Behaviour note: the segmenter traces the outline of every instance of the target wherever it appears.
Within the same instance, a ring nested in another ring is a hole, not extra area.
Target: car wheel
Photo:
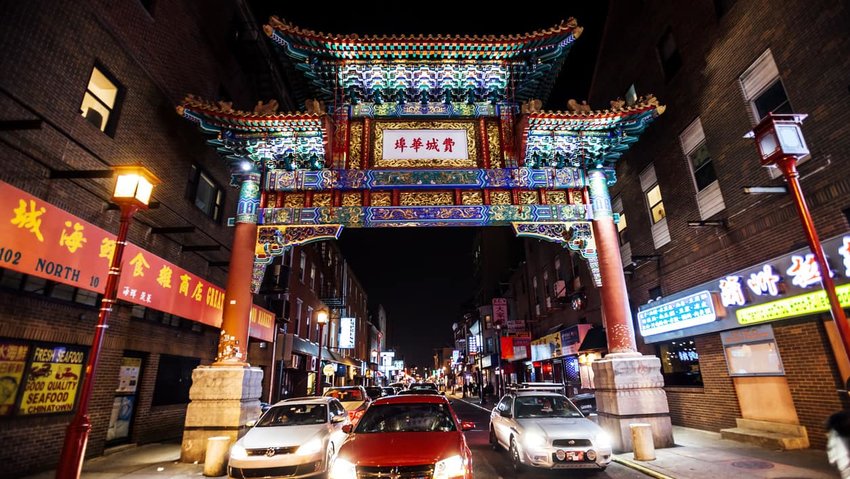
[[[494,451],[498,451],[499,449],[499,444],[495,433],[491,425],[489,433],[489,442],[491,446]]]
[[[516,445],[516,442],[514,438],[511,438],[510,447],[510,452],[511,462],[515,472],[519,472],[523,471],[524,467],[520,457],[520,454]]]

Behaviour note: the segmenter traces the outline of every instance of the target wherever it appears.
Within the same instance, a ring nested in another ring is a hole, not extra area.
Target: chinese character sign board
[[[664,302],[657,305],[651,305],[638,311],[638,323],[641,334],[645,336],[678,330],[715,321],[719,317],[712,295],[709,291],[701,291],[696,293],[673,300]]]
[[[493,298],[492,302],[493,310],[493,318],[494,324],[499,325],[505,325],[508,320],[508,313],[507,298]]]
[[[356,332],[356,318],[350,317],[344,317],[340,319],[340,327],[339,348],[350,349],[355,348]]]
[[[27,357],[30,347],[29,345],[4,341],[0,343],[0,416],[5,416],[11,414],[18,392],[20,388],[26,364]]]
[[[73,410],[84,367],[86,354],[84,348],[64,345],[58,346],[42,346],[36,345],[33,349],[32,359],[27,372],[24,391],[19,408],[19,414],[26,415],[62,412],[68,412]]]
[[[65,211],[8,184],[0,183],[0,267],[43,278],[103,294],[105,290],[107,274],[115,250],[116,236]],[[133,244],[127,244],[123,258],[117,297],[122,300],[172,314],[215,327],[220,327],[224,300],[223,289]],[[251,325],[251,336],[271,337],[268,319],[258,315]]]
[[[427,160],[431,159],[462,160],[468,158],[467,129],[446,129],[442,130],[434,129],[419,130],[385,129],[383,133],[383,160]]]

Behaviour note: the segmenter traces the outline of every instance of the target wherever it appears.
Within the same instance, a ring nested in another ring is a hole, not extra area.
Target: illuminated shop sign
[[[105,292],[107,275],[115,248],[116,236],[49,203],[0,181],[0,267],[66,284],[101,294]],[[148,251],[129,243],[125,247],[117,293],[118,299],[175,315],[215,327],[221,327],[224,299],[224,290],[208,281]],[[270,341],[273,334],[273,314],[266,310],[253,306],[249,336]]]
[[[638,326],[643,337],[666,332],[678,330],[715,321],[718,317],[711,293],[707,291],[701,291],[684,297],[651,305],[645,309],[641,309],[638,313]]]
[[[825,291],[821,290],[781,299],[736,310],[736,316],[740,324],[746,325],[802,316],[829,311],[830,307]],[[850,307],[850,284],[835,287],[841,305],[844,309]]]
[[[383,135],[383,160],[423,160],[434,159],[449,160],[466,159],[468,150],[467,141],[467,131],[463,129],[454,129],[394,130],[386,129]]]
[[[351,349],[355,347],[356,331],[356,318],[348,317],[340,318],[340,325],[339,348],[347,349]]]
[[[666,298],[641,306],[638,312],[639,329],[644,337],[650,336],[648,343],[670,340],[686,334],[690,335],[734,329],[743,326],[821,313],[829,311],[829,304],[821,285],[821,271],[814,257],[808,249],[800,249],[785,255],[724,276],[714,281],[702,284],[678,294],[691,296]],[[829,267],[829,274],[834,279],[840,303],[845,308],[850,307],[850,234],[831,238],[822,242]],[[681,314],[673,313],[683,300],[708,293],[715,295],[718,301],[715,307],[726,311],[723,315],[719,310],[715,318],[711,318],[711,312],[707,310],[701,316],[682,309]],[[694,328],[686,333],[680,331],[684,328]]]

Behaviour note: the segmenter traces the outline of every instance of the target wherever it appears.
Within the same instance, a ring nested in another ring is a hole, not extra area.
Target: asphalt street
[[[452,404],[459,418],[464,421],[473,421],[476,425],[476,429],[465,433],[468,444],[473,453],[474,472],[476,479],[510,479],[518,477],[525,479],[547,479],[573,477],[578,478],[646,478],[644,474],[613,462],[605,471],[560,470],[556,471],[538,470],[525,470],[519,474],[515,473],[511,465],[507,451],[503,450],[494,451],[488,442],[489,409],[493,407],[492,402],[485,405],[487,412],[476,405],[468,403],[464,400],[454,399]]]

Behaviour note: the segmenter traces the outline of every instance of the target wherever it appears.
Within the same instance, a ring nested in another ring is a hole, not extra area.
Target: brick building
[[[119,291],[120,304],[112,311],[89,408],[93,426],[86,455],[97,455],[113,444],[157,441],[181,435],[193,367],[213,360],[219,333],[213,322],[174,312],[161,299],[177,297],[178,267],[200,312],[207,291],[207,307],[225,282],[231,235],[225,220],[235,214],[236,192],[229,188],[230,174],[193,126],[175,115],[174,107],[187,92],[228,100],[247,109],[258,99],[275,98],[285,106],[289,99],[269,78],[276,76],[265,61],[255,70],[246,70],[247,59],[262,58],[267,48],[250,31],[255,23],[242,0],[154,2],[93,0],[81,2],[14,2],[5,5],[0,21],[0,67],[0,108],[4,125],[0,138],[0,187],[4,198],[3,247],[11,256],[0,271],[0,361],[4,388],[0,403],[0,443],[7,445],[0,453],[4,476],[16,476],[56,466],[98,317],[99,296],[94,279],[83,274],[100,261],[102,274],[109,260],[98,237],[117,230],[119,215],[109,204],[112,181],[107,179],[69,178],[75,172],[107,169],[111,166],[143,163],[163,180],[152,195],[159,208],[136,213],[128,239],[140,249],[139,272],[159,264],[176,273],[167,280],[161,275],[157,294],[128,288]],[[65,248],[64,255],[89,258],[71,266],[31,257],[35,251],[53,255]],[[53,380],[64,391],[55,395],[30,395]],[[125,257],[124,279],[138,276]],[[13,208],[23,214],[37,214],[24,224]],[[58,231],[48,232],[58,217]]]
[[[850,154],[849,38],[850,8],[843,2],[698,1],[683,9],[677,2],[659,0],[647,2],[612,2],[589,99],[594,106],[618,97],[632,102],[635,94],[654,93],[668,109],[619,163],[612,193],[614,210],[621,214],[621,249],[642,351],[661,357],[673,424],[718,431],[737,439],[765,438],[764,431],[778,432],[791,444],[807,430],[810,446],[824,448],[823,423],[830,413],[848,406],[844,385],[850,370],[826,308],[800,305],[799,300],[820,289],[817,270],[812,271],[800,223],[789,195],[747,195],[744,186],[783,186],[776,172],[760,167],[753,140],[742,138],[768,112],[810,114],[802,129],[812,153],[800,163],[801,182],[840,290],[850,279],[842,262],[842,235],[848,235],[849,165],[841,160]]]

